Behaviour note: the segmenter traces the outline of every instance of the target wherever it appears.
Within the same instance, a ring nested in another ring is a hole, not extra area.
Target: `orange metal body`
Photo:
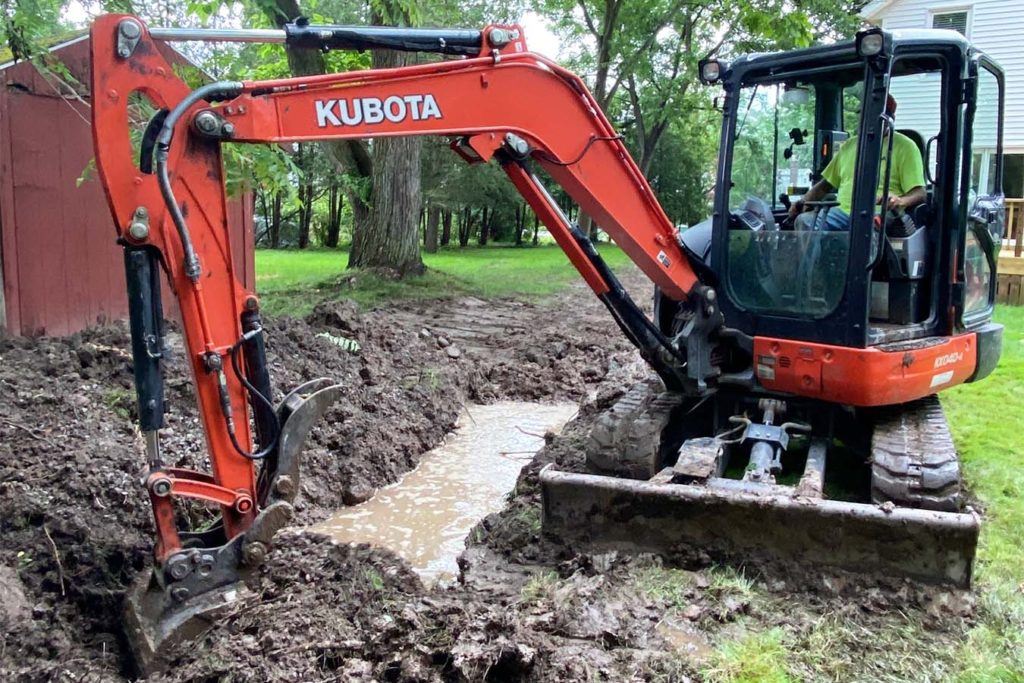
[[[929,345],[920,342],[887,347],[849,348],[810,343],[793,340],[754,337],[754,361],[759,383],[769,390],[861,407],[899,404],[929,395],[964,382],[974,373],[976,362],[976,334],[970,333],[957,336],[928,340]]]
[[[236,275],[232,258],[220,151],[216,146],[191,144],[186,130],[179,131],[180,144],[173,149],[171,160],[175,190],[192,225],[195,244],[204,268],[200,281],[193,286],[182,269],[182,249],[163,202],[155,176],[141,173],[129,140],[129,96],[138,90],[158,107],[172,108],[191,91],[147,37],[129,60],[119,60],[116,55],[117,15],[98,18],[92,29],[92,112],[96,168],[111,207],[118,238],[135,244],[127,229],[138,206],[147,209],[151,228],[146,243],[160,250],[168,279],[179,306],[185,342],[195,381],[196,395],[202,420],[214,479],[221,488],[254,493],[256,476],[251,462],[234,452],[221,414],[216,379],[203,369],[202,354],[211,350],[222,354],[240,337],[240,316],[249,293]],[[232,505],[221,505],[226,532],[230,538],[247,528],[256,512],[239,513]],[[233,408],[237,415],[249,414],[240,381],[228,372]],[[172,552],[181,546],[167,518],[157,520],[166,553]],[[244,444],[252,444],[248,419],[237,420],[238,440]],[[218,496],[205,500],[220,504]]]

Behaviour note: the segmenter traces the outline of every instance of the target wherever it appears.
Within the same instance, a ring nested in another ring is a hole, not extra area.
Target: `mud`
[[[3,641],[0,645],[0,679],[49,679],[57,677],[120,676],[127,672],[119,621],[124,589],[146,565],[151,550],[152,530],[149,505],[137,483],[143,469],[142,442],[132,420],[135,409],[128,333],[122,324],[61,338],[0,339],[0,591]],[[416,465],[420,456],[443,441],[466,402],[518,399],[580,400],[617,364],[629,362],[628,344],[609,334],[611,325],[594,304],[564,326],[564,315],[576,305],[491,302],[480,310],[481,331],[461,338],[444,324],[454,312],[473,309],[473,302],[425,302],[395,310],[361,312],[350,302],[325,303],[305,319],[267,320],[268,353],[276,394],[313,377],[330,376],[341,382],[345,393],[312,436],[305,454],[298,523],[314,523],[341,506],[360,502]],[[171,329],[166,388],[170,411],[161,437],[170,465],[204,467],[204,448],[180,337]],[[360,349],[354,353],[338,344],[343,338],[357,341]]]
[[[741,566],[719,567],[698,552],[671,568],[654,558],[583,554],[541,534],[537,472],[549,461],[571,468],[582,462],[582,442],[592,418],[645,372],[600,305],[577,287],[556,303],[480,302],[417,303],[386,311],[360,312],[344,302],[322,306],[306,319],[268,321],[270,365],[278,390],[317,376],[333,376],[346,388],[344,397],[312,436],[304,467],[300,524],[321,522],[333,509],[363,501],[378,487],[394,482],[445,437],[465,403],[507,399],[581,402],[579,415],[524,468],[506,508],[485,518],[468,534],[457,584],[427,589],[405,561],[381,548],[335,544],[323,536],[294,528],[282,536],[252,585],[254,596],[197,642],[177,652],[173,667],[155,680],[464,681],[699,680],[716,642],[745,629],[782,628],[797,645],[811,640],[822,622],[840,617],[863,632],[878,633],[910,620],[924,629],[924,641],[939,649],[954,643],[975,612],[970,594],[925,589],[896,581],[869,584],[845,574]],[[124,588],[146,565],[152,539],[149,506],[136,482],[142,467],[142,445],[131,421],[134,400],[126,330],[117,326],[60,339],[0,341],[0,680],[121,680],[131,675],[118,624]],[[172,404],[164,445],[176,464],[202,465],[202,442],[181,353],[169,365],[168,397]],[[903,653],[869,637],[853,641],[849,656],[864,659],[865,679],[891,678]],[[341,337],[358,341],[358,353],[339,346]],[[807,679],[830,678],[810,668]]]

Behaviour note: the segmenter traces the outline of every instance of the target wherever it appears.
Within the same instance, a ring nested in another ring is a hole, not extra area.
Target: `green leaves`
[[[0,62],[5,62],[10,59],[19,60],[30,58],[45,51],[50,38],[67,30],[59,21],[62,3],[57,0],[0,0],[0,37],[10,54],[0,54]]]

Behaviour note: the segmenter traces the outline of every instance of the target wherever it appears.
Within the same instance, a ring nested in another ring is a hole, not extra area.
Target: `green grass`
[[[998,368],[990,377],[976,384],[958,387],[943,394],[943,401],[963,463],[967,486],[984,510],[984,519],[975,573],[980,615],[979,622],[970,632],[958,658],[962,665],[958,681],[1024,681],[1024,517],[1024,441],[1021,434],[1021,417],[1024,412],[1024,308],[999,307],[995,319],[1005,325],[1002,357]]]
[[[787,669],[787,660],[790,656],[786,646],[786,634],[782,629],[774,628],[764,632],[750,632],[724,642],[716,650],[709,665],[700,672],[706,680],[718,683],[787,683],[793,680]]]
[[[556,293],[570,283],[581,280],[558,246],[523,247],[492,246],[444,250],[436,254],[423,254],[428,271],[425,275],[396,281],[371,272],[345,270],[348,254],[341,250],[257,250],[256,255],[257,288],[267,313],[301,315],[309,312],[321,300],[348,297],[368,308],[390,301],[445,298],[463,295],[486,297],[542,297]],[[601,254],[613,269],[624,265],[628,260],[618,247],[600,245]]]

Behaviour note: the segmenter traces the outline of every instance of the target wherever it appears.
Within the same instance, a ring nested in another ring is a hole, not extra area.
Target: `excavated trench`
[[[397,482],[380,489],[367,501],[338,511],[325,521],[310,528],[311,532],[324,534],[341,543],[363,543],[388,549],[404,559],[428,586],[457,578],[459,573],[457,558],[465,549],[465,539],[473,527],[488,515],[501,510],[524,465],[531,460],[548,439],[552,438],[577,411],[576,403],[541,404],[519,401],[502,401],[488,405],[469,405],[461,414],[457,428],[441,445],[424,455],[415,469],[407,473]]]

